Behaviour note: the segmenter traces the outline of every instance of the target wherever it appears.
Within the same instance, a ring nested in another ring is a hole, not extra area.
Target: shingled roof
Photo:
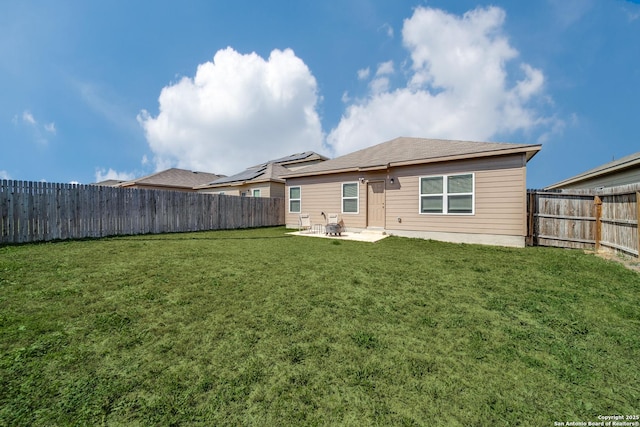
[[[222,177],[198,188],[212,188],[233,185],[242,185],[248,182],[261,182],[272,181],[284,183],[284,179],[280,178],[284,175],[291,172],[293,168],[300,166],[309,167],[304,165],[309,162],[322,161],[329,159],[322,155],[312,151],[307,151],[283,157],[250,167],[239,173],[226,177]]]
[[[635,153],[596,167],[574,176],[546,187],[546,189],[552,189],[561,188],[565,186],[574,184],[600,177],[605,176],[631,168],[640,166],[640,152]]]
[[[244,171],[234,175],[217,179],[201,187],[208,187],[225,185],[233,183],[238,184],[242,184],[249,181],[252,182],[260,182],[271,181],[284,182],[284,180],[279,178],[284,174],[290,172],[290,170],[277,164],[271,163],[267,163],[257,167],[249,168]]]
[[[139,185],[151,186],[182,188],[193,188],[220,178],[222,176],[213,173],[199,172],[175,168],[171,168],[166,170],[158,172],[120,184],[121,187],[127,187]]]
[[[528,162],[542,147],[538,144],[525,144],[461,141],[449,140],[400,137],[373,146],[295,171],[284,176],[285,178],[353,171],[373,170],[401,166],[489,156],[518,153],[526,153]]]

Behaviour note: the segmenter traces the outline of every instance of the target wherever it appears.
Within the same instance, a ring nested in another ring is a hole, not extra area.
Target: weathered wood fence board
[[[102,186],[46,183],[22,181],[0,180],[0,243],[21,243],[106,236],[230,229],[284,225],[284,199],[243,197],[146,189],[127,189]]]
[[[528,190],[528,231],[527,242],[530,245],[551,246],[597,250],[608,249],[622,252],[638,256],[640,247],[640,231],[638,227],[640,184],[589,190],[572,190],[554,191]]]

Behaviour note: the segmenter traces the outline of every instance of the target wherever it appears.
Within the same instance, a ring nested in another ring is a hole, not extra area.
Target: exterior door
[[[376,181],[372,182],[369,182],[367,186],[367,227],[385,227],[385,185],[384,181]]]

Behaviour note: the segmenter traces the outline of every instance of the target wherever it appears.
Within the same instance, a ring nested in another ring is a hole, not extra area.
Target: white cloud
[[[56,130],[55,123],[52,122],[52,123],[45,124],[44,127],[45,131],[46,131],[55,135],[56,134]]]
[[[379,64],[378,68],[376,72],[376,76],[388,75],[394,73],[394,65],[393,61],[388,61],[383,63]]]
[[[103,168],[98,168],[95,172],[95,182],[99,182],[107,180],[112,180],[127,181],[135,179],[135,175],[133,173],[123,172],[119,172],[114,170],[110,168],[108,170]]]
[[[267,60],[254,53],[241,54],[230,48],[216,52],[213,61],[199,65],[194,77],[186,77],[162,89],[159,99],[159,114],[155,117],[143,109],[137,119],[144,129],[147,141],[153,153],[156,169],[160,170],[172,166],[217,173],[232,174],[256,163],[305,150],[323,151],[323,136],[319,117],[316,108],[318,98],[316,81],[305,63],[290,50],[273,50]]]
[[[22,121],[31,125],[37,125],[37,123],[32,114],[28,111],[24,111],[22,115]]]
[[[359,80],[365,80],[369,77],[370,73],[370,68],[366,67],[368,68],[361,69],[357,71],[357,75]]]
[[[545,78],[541,71],[525,63],[520,64],[521,75],[508,75],[506,64],[518,57],[518,53],[509,43],[502,31],[506,13],[498,7],[478,8],[458,16],[436,9],[418,7],[410,18],[405,20],[402,32],[403,41],[411,56],[407,85],[391,90],[385,76],[393,72],[393,63],[381,63],[370,86],[369,96],[348,106],[339,124],[328,134],[327,143],[340,155],[399,136],[413,136],[479,140],[487,140],[499,133],[530,129],[549,120],[541,117],[526,103],[542,93]]]
[[[10,174],[6,171],[4,170],[0,170],[0,179],[4,179],[8,180],[12,178],[11,177]]]
[[[38,143],[43,145],[47,145],[48,141],[44,134],[48,133],[49,134],[56,135],[56,130],[55,123],[53,122],[42,125],[36,119],[32,113],[28,110],[24,110],[20,116],[14,115],[12,121],[14,125],[18,126],[24,124],[29,130],[34,140]]]
[[[385,92],[389,90],[390,82],[389,78],[387,76],[394,73],[394,66],[393,61],[388,61],[383,63],[379,64],[378,68],[376,72],[375,77],[369,84],[370,90],[372,94],[379,94]]]
[[[380,28],[383,32],[384,31],[389,38],[393,38],[394,34],[393,26],[392,28],[388,23],[384,23]]]

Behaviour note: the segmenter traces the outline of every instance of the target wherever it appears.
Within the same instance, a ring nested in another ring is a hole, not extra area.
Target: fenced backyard
[[[8,244],[127,235],[251,228],[282,225],[286,222],[284,199],[270,198],[239,197],[220,195],[145,189],[128,189],[100,186],[2,180],[0,184],[0,244]],[[529,190],[527,194],[527,245],[532,246],[548,246],[595,250],[607,249],[638,256],[640,245],[640,233],[638,225],[640,184],[596,190],[571,190],[557,191]]]
[[[548,246],[594,250],[610,250],[638,256],[640,245],[640,231],[637,220],[640,216],[640,183],[624,186],[591,190],[570,190],[556,191],[528,190],[528,230],[527,243],[531,246]]]
[[[126,189],[102,186],[2,180],[0,184],[0,243],[21,243],[127,235],[250,228],[280,225],[284,224],[284,203],[283,199],[267,198],[239,197],[209,194],[145,189]]]

